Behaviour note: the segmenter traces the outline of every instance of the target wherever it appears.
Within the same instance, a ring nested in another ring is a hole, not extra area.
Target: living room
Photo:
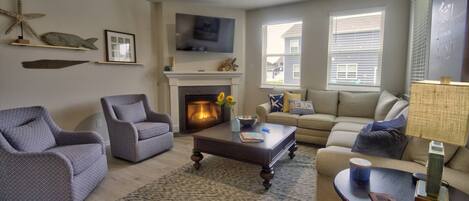
[[[467,0],[223,0],[41,0],[1,0],[0,5],[0,177],[0,200],[347,200],[469,200],[469,151],[467,147],[469,110],[469,53]]]

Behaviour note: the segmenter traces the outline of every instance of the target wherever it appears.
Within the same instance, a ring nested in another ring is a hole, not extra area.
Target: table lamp
[[[448,81],[446,77],[440,81],[423,81],[413,82],[411,86],[408,118],[407,122],[406,135],[417,137],[430,140],[429,149],[429,156],[427,164],[426,195],[431,200],[437,200],[439,195],[444,164],[444,154],[443,143],[447,143],[462,146],[466,145],[468,137],[469,103],[469,83]]]

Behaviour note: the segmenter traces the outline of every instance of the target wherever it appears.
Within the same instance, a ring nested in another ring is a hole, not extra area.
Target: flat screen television
[[[236,19],[203,16],[184,14],[177,13],[176,16],[176,50],[181,51],[213,52],[232,53],[233,51],[235,20]]]

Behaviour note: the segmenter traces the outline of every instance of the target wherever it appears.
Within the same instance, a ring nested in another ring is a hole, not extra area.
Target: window
[[[298,39],[293,39],[291,40],[290,41],[290,53],[299,53],[300,49],[300,43]]]
[[[299,80],[301,76],[300,71],[300,64],[293,64],[293,79],[295,79]]]
[[[302,27],[302,21],[297,21],[295,22],[277,24],[263,25],[263,29],[262,73],[262,80],[261,87],[288,86],[296,87],[300,85],[300,78],[301,76],[300,71],[301,49]]]
[[[336,79],[339,80],[356,80],[357,78],[357,64],[337,64],[337,70]]]
[[[339,13],[333,13],[330,17],[329,46],[328,55],[328,89],[379,90],[380,86],[382,59],[383,36],[384,28],[384,18],[385,14],[383,9],[372,9],[370,10],[350,11]]]

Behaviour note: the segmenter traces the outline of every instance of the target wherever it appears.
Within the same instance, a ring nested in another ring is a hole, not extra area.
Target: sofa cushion
[[[422,165],[426,164],[428,158],[428,154],[429,140],[427,140],[415,137],[409,137],[409,141],[404,152],[404,154],[403,159],[406,160],[413,161]],[[444,146],[444,151],[445,155],[444,160],[445,164],[453,157],[456,152],[458,148],[458,146],[445,143]]]
[[[342,122],[349,122],[354,123],[367,124],[374,121],[373,119],[369,118],[354,117],[340,116],[335,119],[335,122],[339,123]]]
[[[314,108],[312,102],[312,101],[291,100],[290,100],[289,106],[290,108],[290,113],[294,114],[305,115],[310,114],[314,114]]]
[[[118,119],[122,121],[135,123],[145,121],[147,118],[143,103],[142,101],[138,101],[138,102],[132,104],[124,105],[113,105],[113,108]]]
[[[79,145],[75,145],[61,146],[46,150],[46,152],[58,153],[63,155],[69,160],[72,165],[73,169],[73,175],[77,175],[89,168],[92,165],[102,156],[102,144],[81,144]]]
[[[277,94],[282,94],[286,92],[297,94],[301,94],[301,100],[306,100],[306,98],[307,90],[305,89],[291,89],[287,90],[280,88],[274,88],[272,91],[272,93]]]
[[[398,101],[398,98],[392,94],[386,91],[384,91],[380,94],[375,110],[374,119],[377,120],[384,120],[386,116],[395,103]]]
[[[338,116],[360,117],[367,118],[374,118],[375,111],[379,96],[379,93],[361,93],[343,92],[339,92]]]
[[[408,101],[404,100],[398,100],[392,107],[386,115],[384,120],[390,120],[396,118],[401,111],[409,105]]]
[[[338,122],[340,123],[336,123],[332,129],[332,131],[345,131],[356,132],[360,132],[363,128],[363,127],[367,125],[367,124],[362,123],[346,122]]]
[[[284,95],[282,94],[269,94],[269,100],[271,108],[271,111],[269,112],[282,112],[284,107]]]
[[[39,117],[23,125],[16,127],[7,128],[2,130],[2,132],[7,141],[18,151],[31,152],[41,152],[49,148],[56,146],[55,138],[48,125],[42,117]]]
[[[304,115],[299,117],[298,120],[298,127],[311,129],[324,130],[331,130],[334,125],[334,121],[336,117],[334,115],[326,114],[313,114],[311,115]]]
[[[293,100],[302,100],[301,94],[299,93],[291,93],[287,91],[285,91],[284,94],[283,108],[283,112],[289,112],[290,108],[290,101]]]
[[[442,180],[446,181],[447,182],[453,187],[465,193],[465,194],[469,194],[469,187],[468,183],[469,179],[469,174],[468,172],[464,172],[446,167],[444,167]]]
[[[313,101],[313,105],[316,113],[326,114],[337,115],[338,94],[338,92],[336,91],[327,91],[315,90],[309,89],[307,94],[308,94],[307,100]]]
[[[331,132],[327,142],[326,147],[331,146],[338,146],[352,148],[353,144],[354,144],[358,134],[358,132],[342,131],[335,131]]]
[[[286,113],[282,112],[274,112],[267,115],[267,122],[270,123],[275,123],[280,124],[293,126],[297,126],[299,115],[295,114]]]
[[[139,123],[135,123],[134,125],[136,128],[138,132],[138,138],[139,140],[143,140],[158,136],[169,132],[169,126],[167,123],[147,122],[141,122]]]
[[[464,147],[459,147],[458,151],[456,153],[453,157],[449,162],[447,166],[455,170],[461,171],[464,172],[469,173],[469,149]]]

